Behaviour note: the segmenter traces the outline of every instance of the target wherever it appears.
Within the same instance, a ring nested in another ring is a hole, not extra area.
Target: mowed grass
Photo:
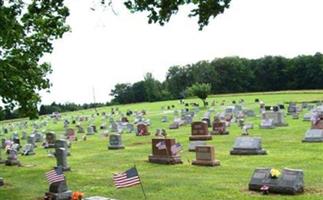
[[[289,125],[270,130],[259,129],[260,118],[258,105],[253,102],[255,98],[262,99],[268,106],[288,101],[304,101],[323,100],[323,91],[307,92],[303,91],[299,93],[255,94],[241,94],[237,96],[212,96],[208,101],[215,99],[217,103],[215,107],[216,112],[223,111],[224,107],[220,106],[220,102],[225,98],[226,106],[231,105],[231,100],[245,99],[244,107],[254,109],[257,115],[256,117],[247,118],[246,122],[254,123],[254,129],[250,131],[251,136],[261,136],[263,144],[263,148],[267,150],[268,155],[262,156],[233,156],[229,155],[235,139],[242,132],[234,122],[229,129],[231,135],[223,136],[215,136],[207,143],[214,145],[216,152],[216,159],[221,160],[221,166],[213,167],[191,166],[191,162],[195,157],[195,152],[188,152],[189,137],[191,129],[188,125],[176,130],[169,130],[168,127],[173,119],[173,112],[168,113],[169,123],[161,123],[161,106],[175,105],[177,110],[185,107],[177,101],[171,101],[152,103],[146,103],[117,106],[124,113],[127,109],[136,110],[146,109],[147,113],[146,118],[151,119],[152,125],[148,128],[152,135],[145,137],[138,137],[133,134],[122,134],[123,142],[126,148],[122,150],[107,150],[108,138],[104,138],[98,133],[93,136],[88,136],[88,140],[73,142],[71,150],[71,156],[67,158],[72,171],[65,173],[69,188],[73,191],[79,191],[84,192],[86,196],[93,196],[98,195],[123,200],[144,199],[140,186],[118,190],[113,186],[112,173],[125,171],[135,164],[138,170],[148,199],[153,200],[179,199],[188,200],[201,199],[205,200],[228,199],[322,199],[323,191],[323,143],[301,143],[305,132],[310,126],[310,122],[301,121],[303,116],[308,110],[301,112],[299,120],[293,120],[290,116],[286,116],[286,120]],[[0,165],[0,175],[4,178],[6,185],[0,188],[0,200],[33,200],[41,198],[48,189],[48,183],[43,175],[57,164],[55,158],[48,157],[46,151],[39,144],[35,156],[19,157],[23,167],[11,167]],[[303,169],[305,176],[305,194],[293,196],[281,195],[272,195],[264,196],[258,193],[248,191],[248,183],[253,172],[256,167],[274,167],[280,169],[286,167],[290,168]],[[147,162],[149,154],[151,154],[151,140],[157,128],[166,128],[169,137],[174,138],[184,146],[181,153],[183,164],[177,165],[166,165],[154,164]],[[56,124],[50,122],[47,130],[52,130],[59,134],[63,134],[63,120]],[[80,112],[63,114],[63,118],[79,115],[91,115],[95,110],[88,110]],[[206,110],[201,110],[193,120],[199,121]],[[100,113],[104,111],[110,113],[111,107],[97,109]],[[102,121],[102,116],[96,118],[96,126],[99,127]],[[189,99],[185,102],[197,102],[203,104],[197,99]],[[83,122],[82,126],[86,129],[88,122]],[[31,129],[27,129],[30,135]],[[4,136],[9,137],[11,133]],[[133,121],[133,117],[129,118]]]

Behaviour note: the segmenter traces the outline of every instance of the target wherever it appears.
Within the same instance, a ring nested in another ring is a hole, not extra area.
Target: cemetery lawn
[[[185,126],[173,131],[167,128],[173,119],[173,111],[168,112],[169,123],[161,123],[162,112],[160,107],[174,104],[178,110],[185,107],[177,101],[168,101],[153,103],[145,103],[117,106],[121,111],[126,112],[128,108],[134,111],[145,109],[148,114],[144,117],[150,119],[152,124],[149,128],[151,135],[144,137],[137,137],[133,134],[122,134],[125,150],[107,150],[108,138],[104,138],[98,133],[88,137],[88,141],[80,141],[82,134],[78,135],[79,141],[72,143],[71,156],[67,158],[72,171],[65,173],[69,189],[84,192],[86,196],[103,196],[123,200],[135,200],[144,199],[140,186],[117,190],[114,186],[112,180],[112,173],[122,172],[136,165],[144,187],[148,200],[165,200],[169,199],[192,200],[200,199],[204,200],[227,199],[237,200],[262,199],[323,199],[323,143],[301,143],[305,133],[311,123],[302,119],[307,110],[302,111],[298,120],[293,120],[290,115],[285,117],[288,127],[279,127],[275,129],[259,129],[260,120],[258,104],[253,103],[255,98],[259,98],[269,105],[291,101],[297,102],[306,101],[323,100],[323,91],[301,91],[297,92],[263,93],[212,96],[208,98],[209,104],[214,98],[217,102],[215,111],[224,111],[219,104],[225,98],[226,106],[231,105],[231,101],[243,98],[245,102],[244,106],[255,110],[257,116],[247,118],[246,122],[254,123],[254,128],[249,131],[251,136],[258,136],[262,138],[263,148],[267,150],[268,155],[260,156],[233,156],[229,155],[235,139],[242,132],[234,122],[229,128],[230,134],[225,136],[215,136],[207,143],[214,145],[217,159],[222,163],[220,167],[210,167],[194,166],[190,164],[195,158],[195,152],[188,152],[189,135],[191,130],[189,126]],[[5,186],[0,187],[0,200],[32,200],[41,199],[48,190],[48,183],[43,175],[57,164],[55,158],[48,157],[45,149],[38,143],[35,156],[18,157],[24,167],[10,167],[0,164],[0,175],[5,181]],[[304,194],[293,196],[271,194],[267,196],[248,191],[248,183],[253,172],[256,167],[292,168],[304,170],[305,190]],[[174,138],[183,145],[183,149],[181,153],[183,164],[175,165],[166,165],[154,164],[147,162],[149,154],[151,154],[151,140],[157,128],[165,128],[170,138]],[[50,122],[47,130],[54,131],[58,134],[63,134],[63,120],[56,124]],[[90,115],[94,113],[94,109],[70,113],[64,113],[62,118],[67,118],[78,115]],[[199,121],[206,110],[202,109],[194,119]],[[110,107],[98,108],[99,113],[104,111],[110,113]],[[202,102],[198,99],[187,99],[186,102],[198,102],[202,107]],[[101,116],[96,119],[98,130],[101,123]],[[83,129],[87,127],[87,122],[83,122]],[[30,127],[26,133],[31,134]],[[23,146],[27,141],[22,141]],[[129,120],[133,122],[133,116]],[[9,137],[11,133],[4,136]]]

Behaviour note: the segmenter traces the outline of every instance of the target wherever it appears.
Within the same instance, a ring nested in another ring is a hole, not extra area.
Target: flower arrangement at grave
[[[275,178],[274,179],[279,177],[281,174],[282,173],[278,170],[273,168],[273,170],[272,168],[270,172],[271,178]]]
[[[73,192],[72,196],[72,200],[82,200],[84,196],[84,193],[83,193],[76,191],[77,192]]]

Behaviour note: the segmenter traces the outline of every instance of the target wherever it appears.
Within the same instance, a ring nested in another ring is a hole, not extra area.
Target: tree
[[[187,88],[187,93],[191,96],[196,96],[202,100],[204,105],[205,107],[206,105],[206,99],[209,94],[210,94],[211,90],[211,85],[206,83],[196,83],[191,86],[192,87]]]
[[[198,17],[198,22],[200,30],[202,30],[204,26],[208,25],[210,17],[214,17],[213,18],[220,14],[224,12],[225,9],[229,8],[230,0],[126,0],[125,4],[128,9],[133,12],[148,12],[148,23],[158,23],[161,25],[163,25],[169,21],[172,15],[176,14],[179,10],[180,6],[189,5],[194,8],[190,11],[189,17]],[[105,0],[101,1],[105,3]]]
[[[17,0],[8,0],[6,1],[0,0],[0,96],[2,101],[8,108],[12,109],[19,105],[19,111],[27,116],[35,117],[37,114],[37,104],[40,100],[39,91],[50,88],[50,82],[46,77],[51,71],[51,66],[47,63],[41,63],[40,60],[46,53],[51,53],[53,49],[52,44],[54,40],[62,37],[64,33],[68,31],[69,27],[65,23],[66,18],[69,14],[68,8],[63,5],[64,0],[33,0],[29,1]]]

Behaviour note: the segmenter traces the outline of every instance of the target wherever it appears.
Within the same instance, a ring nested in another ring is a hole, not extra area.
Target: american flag
[[[113,175],[113,180],[117,189],[129,187],[139,184],[140,184],[140,179],[136,168],[134,167],[125,172],[116,174]]]
[[[175,154],[180,151],[181,151],[182,146],[181,145],[180,143],[177,143],[173,145],[172,144],[171,151],[174,155]]]
[[[156,146],[159,150],[166,149],[166,146],[165,141],[161,141],[157,143]]]
[[[64,181],[65,179],[63,172],[61,167],[57,167],[59,168],[50,171],[46,173],[46,176],[49,184],[55,183],[57,182]]]

